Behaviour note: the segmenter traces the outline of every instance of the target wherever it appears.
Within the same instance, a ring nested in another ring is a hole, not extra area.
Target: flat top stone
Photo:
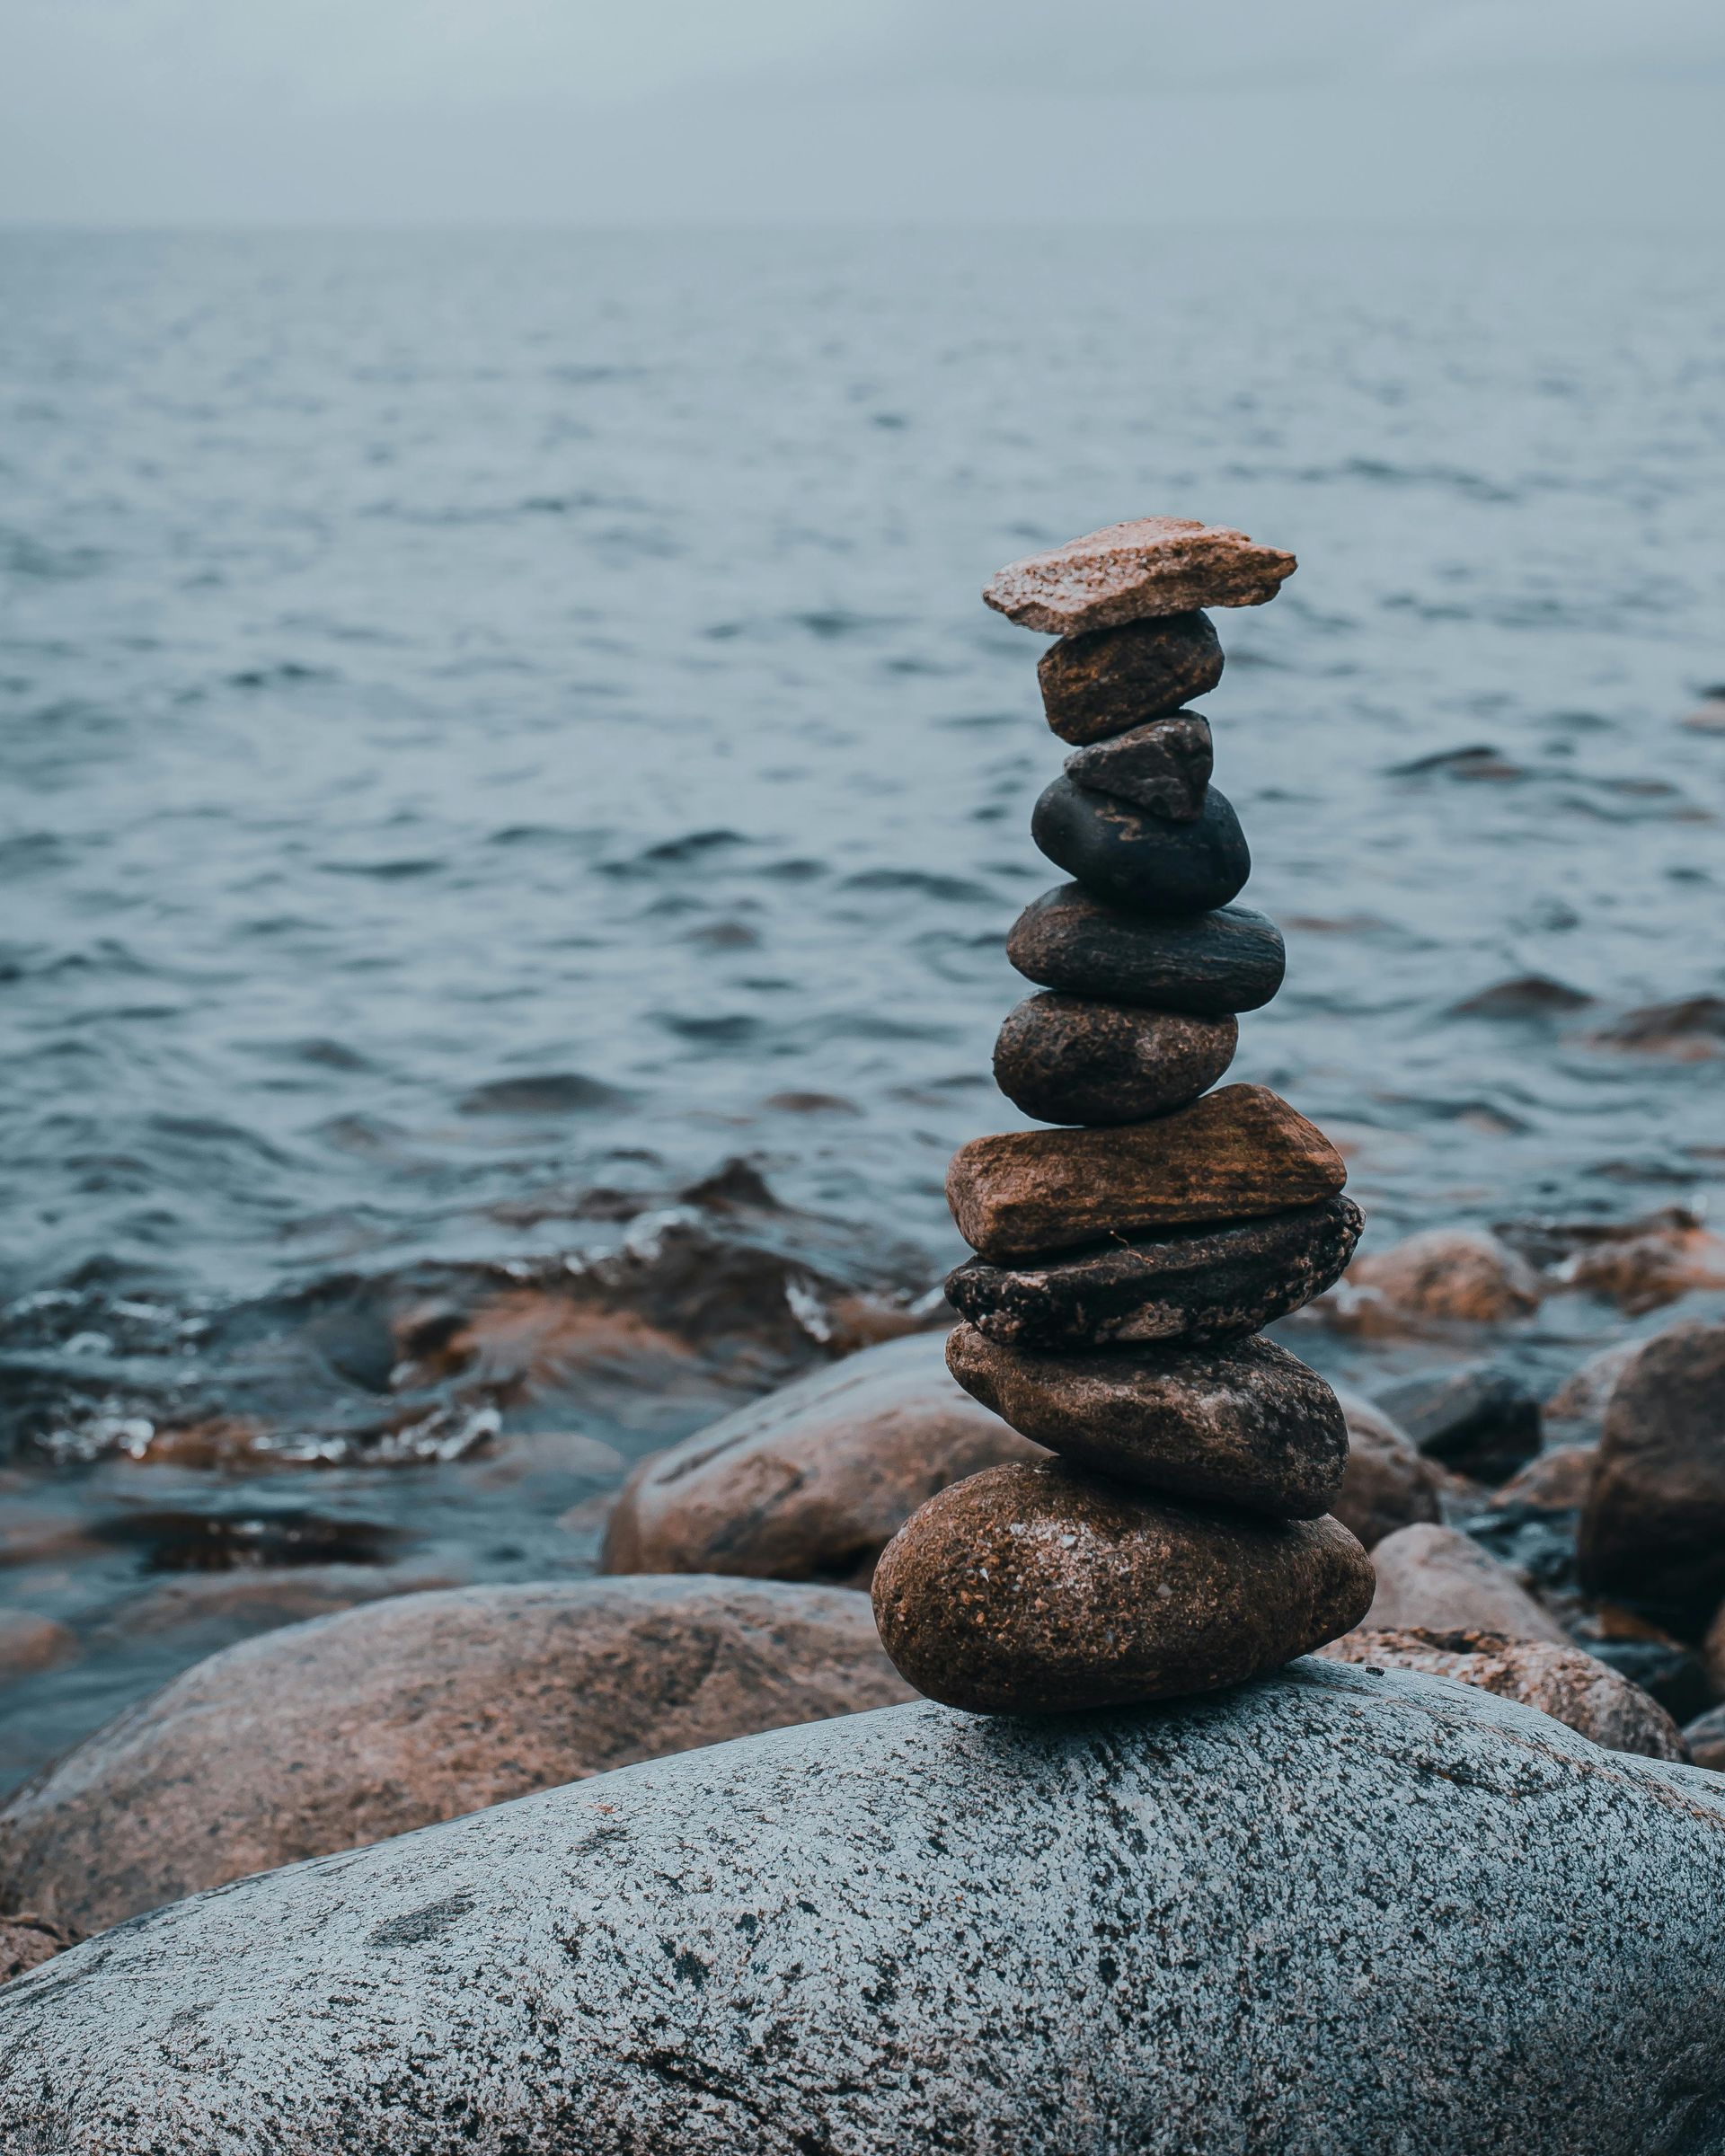
[[[1181,1223],[1252,1218],[1317,1202],[1340,1190],[1346,1180],[1345,1163],[1320,1131],[1268,1088],[1244,1083],[1224,1088],[1167,1117],[1105,1129],[1058,1129],[995,1134],[971,1140],[956,1153],[946,1178],[948,1203],[961,1235],[985,1259],[1012,1261]]]
[[[1243,532],[1164,516],[1117,524],[1008,565],[996,573],[982,593],[986,603],[1026,627],[1062,636],[1211,606],[1256,605],[1269,600],[1297,565],[1293,554],[1253,543]]]

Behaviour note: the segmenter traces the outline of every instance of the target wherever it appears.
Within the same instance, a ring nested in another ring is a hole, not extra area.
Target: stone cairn
[[[1258,1331],[1333,1284],[1350,1259],[1362,1226],[1338,1154],[1317,1129],[1263,1086],[1214,1087],[1234,1056],[1238,1013],[1267,1004],[1282,983],[1285,950],[1272,923],[1234,901],[1250,874],[1249,853],[1232,805],[1211,785],[1212,729],[1185,702],[1216,687],[1224,658],[1205,606],[1264,604],[1296,566],[1294,558],[1227,529],[1155,517],[1115,526],[1008,566],[983,596],[1014,622],[1058,637],[1038,667],[1048,724],[1075,751],[1035,806],[1031,830],[1040,850],[1074,878],[1031,904],[1007,940],[1011,962],[1040,988],[1005,1019],[994,1059],[999,1087],[1025,1114],[1062,1127],[978,1137],[959,1150],[948,1176],[948,1202],[976,1257],[952,1273],[946,1292],[963,1320],[948,1339],[948,1365],[965,1389],[1053,1454],[1048,1462],[997,1467],[947,1487],[919,1509],[883,1553],[872,1586],[880,1639],[902,1674],[930,1697],[977,1712],[1070,1710],[1202,1692],[1261,1674],[1351,1629],[1371,1604],[1375,1578],[1366,1551],[1325,1511],[1341,1482],[1349,1443],[1340,1404],[1323,1380]]]

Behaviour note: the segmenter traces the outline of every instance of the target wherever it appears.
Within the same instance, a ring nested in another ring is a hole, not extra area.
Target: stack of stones
[[[1334,1283],[1361,1231],[1340,1157],[1318,1130],[1263,1086],[1215,1087],[1234,1056],[1238,1013],[1268,1003],[1284,975],[1283,942],[1269,919],[1234,902],[1251,866],[1234,809],[1211,784],[1212,731],[1186,701],[1216,686],[1224,660],[1205,606],[1263,604],[1296,568],[1295,559],[1228,530],[1160,517],[1115,526],[1004,569],[983,596],[1015,622],[1060,637],[1039,666],[1047,718],[1075,752],[1037,803],[1031,829],[1039,849],[1074,878],[1030,906],[1007,941],[1012,963],[1040,988],[1005,1020],[994,1063],[1001,1090],[1028,1115],[1062,1127],[976,1138],[953,1159],[947,1196],[975,1256],[947,1282],[960,1323],[947,1357],[960,1384],[1055,1457],[993,1469],[945,1489],[916,1513],[881,1557],[872,1591],[882,1643],[906,1678],[936,1700],[979,1712],[1074,1710],[1196,1693],[1261,1674],[1352,1628],[1371,1604],[1375,1577],[1366,1551],[1327,1512],[1348,1459],[1344,1416],[1327,1383],[1259,1330]]]

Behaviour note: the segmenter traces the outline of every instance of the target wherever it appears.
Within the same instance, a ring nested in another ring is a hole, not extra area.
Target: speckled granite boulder
[[[1725,1780],[1607,1752],[1530,1710],[1439,1679],[1305,1662],[1243,1691],[1163,1707],[1036,1724],[975,1720],[926,1703],[786,1731],[633,1768],[181,1904],[72,1949],[0,1996],[0,2143],[11,2156],[879,2156],[882,2151],[1155,2156],[1489,2156],[1499,2151],[1710,2156],[1725,2148],[1725,2062],[1716,2004],[1725,1985]]]

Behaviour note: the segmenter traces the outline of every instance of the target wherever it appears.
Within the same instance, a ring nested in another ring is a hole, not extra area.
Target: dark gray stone
[[[1091,890],[1117,903],[1154,914],[1199,915],[1226,905],[1243,888],[1251,873],[1250,852],[1232,806],[1217,789],[1208,790],[1199,818],[1177,824],[1110,794],[1092,791],[1063,775],[1046,787],[1032,812],[1031,836],[1043,853]]]
[[[1213,746],[1209,723],[1199,713],[1183,711],[1133,728],[1110,739],[1078,749],[1066,759],[1065,774],[1076,785],[1125,800],[1159,817],[1185,823],[1201,816],[1213,770]]]
[[[1249,1338],[1232,1348],[1207,1349],[1107,1349],[1057,1354],[1028,1352],[1001,1346],[968,1323],[947,1337],[947,1366],[965,1389],[1024,1436],[1097,1472],[1181,1499],[1234,1506],[1286,1517],[1314,1518],[1331,1509],[1349,1456],[1348,1429],[1338,1397],[1316,1373],[1270,1340]]]
[[[1098,898],[1075,882],[1044,893],[1022,914],[1007,938],[1007,957],[1019,972],[1039,985],[1075,994],[1207,1015],[1232,1014],[1257,1009],[1273,999],[1284,978],[1285,951],[1280,934],[1265,915],[1236,904],[1197,917],[1150,917]]]
[[[1220,1228],[1204,1225],[1170,1231],[1159,1236],[1098,1246],[1048,1263],[1006,1268],[973,1259],[950,1274],[945,1289],[955,1310],[993,1341],[1015,1348],[1055,1350],[1073,1347],[1149,1344],[1204,1346],[1252,1333],[1324,1292],[1346,1269],[1364,1224],[1353,1201],[1340,1195],[1323,1203]]]
[[[1540,1451],[1541,1420],[1539,1402],[1517,1376],[1479,1363],[1417,1376],[1380,1389],[1375,1397],[1423,1453],[1477,1480],[1494,1484],[1507,1480]]]
[[[883,2151],[1146,2156],[1482,2156],[1494,2151],[1715,2156],[1725,2147],[1725,2056],[1716,2025],[1725,1979],[1725,1781],[1607,1751],[1530,1709],[1438,1677],[1303,1660],[1267,1681],[1170,1706],[1013,1723],[920,1704],[769,1734],[571,1784],[367,1849],[250,1878],[82,1944],[0,1993],[0,2143],[11,2156],[880,2156]]]
[[[1130,1123],[1178,1109],[1204,1093],[1224,1075],[1236,1050],[1239,1027],[1232,1015],[1210,1018],[1049,993],[1031,996],[1017,1006],[1002,1026],[994,1055],[994,1074],[1002,1092],[1028,1115],[1050,1123],[1104,1126]]]

